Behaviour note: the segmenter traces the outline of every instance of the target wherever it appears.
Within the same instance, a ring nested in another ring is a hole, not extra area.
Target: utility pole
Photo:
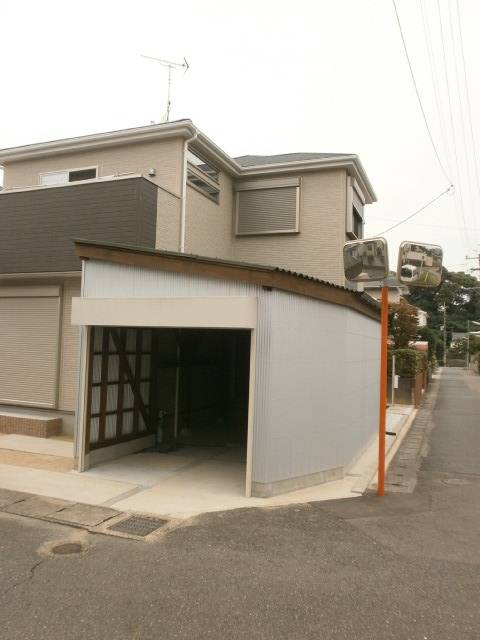
[[[478,276],[480,279],[480,251],[477,256],[471,256],[473,257],[466,256],[466,260],[473,260],[478,261],[478,267],[471,268],[470,271],[474,272],[478,272]]]
[[[443,366],[446,367],[447,365],[447,338],[446,317],[447,319],[446,312],[446,305],[444,302],[443,309],[443,343],[444,347],[443,358]]]

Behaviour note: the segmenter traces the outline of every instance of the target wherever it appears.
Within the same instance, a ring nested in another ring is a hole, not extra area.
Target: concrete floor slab
[[[107,507],[95,506],[80,504],[75,504],[64,509],[60,512],[53,514],[50,518],[60,522],[70,524],[76,524],[87,527],[93,527],[98,525],[107,520],[119,515],[118,511]]]
[[[6,434],[0,436],[0,449],[42,454],[71,458],[73,457],[73,442],[65,440],[64,438],[40,438],[29,436],[14,434]]]
[[[134,488],[134,485],[96,477],[89,477],[83,474],[57,472],[0,464],[0,487],[16,491],[24,491],[30,493],[78,502],[84,502],[90,504],[101,504]]]
[[[10,513],[18,515],[34,517],[44,517],[59,511],[69,504],[62,500],[55,499],[36,496],[33,496],[4,508],[4,511]]]
[[[156,452],[141,452],[121,457],[118,459],[100,464],[91,468],[82,475],[88,476],[98,476],[120,481],[148,487],[156,484],[167,477],[196,462],[195,458],[178,455],[164,454]]]
[[[377,456],[377,440],[372,440],[371,444],[359,458],[343,479],[269,498],[246,498],[245,493],[245,454],[241,449],[214,447],[184,447],[174,452],[166,454],[150,451],[129,455],[97,466],[82,474],[75,472],[65,473],[5,465],[0,464],[0,485],[8,489],[30,492],[77,502],[161,516],[185,518],[201,513],[248,507],[265,507],[357,497],[363,493],[376,472]],[[387,428],[400,434],[413,407],[402,406],[390,409],[387,418]],[[393,446],[400,438],[387,436],[387,449]]]

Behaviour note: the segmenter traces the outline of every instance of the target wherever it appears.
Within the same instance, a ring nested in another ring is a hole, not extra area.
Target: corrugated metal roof
[[[81,239],[74,239],[75,244],[110,249],[117,249],[129,252],[153,256],[177,258],[189,262],[196,262],[204,264],[220,265],[234,267],[241,269],[286,274],[299,280],[303,280],[320,284],[329,288],[334,289],[352,294],[363,302],[376,309],[380,309],[378,302],[363,292],[359,292],[337,284],[306,274],[287,269],[282,267],[216,258],[192,254],[183,253],[124,244],[120,244],[107,242],[100,242]]]
[[[246,155],[233,158],[240,166],[245,167],[266,165],[313,160],[325,159],[337,157],[347,157],[354,154],[336,153],[321,153],[298,152],[292,153],[270,155]]]

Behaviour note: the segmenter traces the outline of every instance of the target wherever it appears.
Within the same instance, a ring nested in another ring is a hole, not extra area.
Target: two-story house
[[[62,417],[64,430],[72,432],[76,402],[78,347],[78,329],[70,323],[72,297],[80,295],[81,263],[73,251],[73,238],[119,243],[257,264],[274,265],[344,286],[341,246],[346,240],[362,236],[365,205],[375,201],[375,193],[356,154],[315,153],[294,153],[279,155],[230,157],[188,120],[181,121],[72,138],[0,150],[0,163],[4,171],[4,185],[0,193],[1,238],[0,245],[0,405],[5,411],[10,407],[48,410]]]

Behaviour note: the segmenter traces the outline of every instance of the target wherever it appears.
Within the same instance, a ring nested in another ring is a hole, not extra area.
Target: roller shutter
[[[29,405],[41,407],[55,407],[56,402],[59,337],[60,300],[58,287],[20,288],[12,287],[10,292],[7,287],[0,290],[0,402]]]
[[[299,180],[285,180],[280,184],[274,180],[265,181],[261,184],[255,183],[237,187],[237,235],[269,234],[280,233],[289,233],[298,231],[299,197]]]

